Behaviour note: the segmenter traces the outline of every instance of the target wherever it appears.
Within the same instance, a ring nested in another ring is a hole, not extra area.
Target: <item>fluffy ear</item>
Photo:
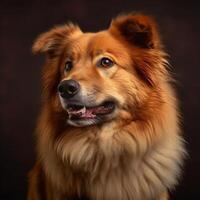
[[[157,86],[158,81],[162,79],[167,77],[167,72],[166,68],[167,62],[165,58],[166,54],[163,53],[161,44],[158,33],[156,24],[153,18],[145,15],[137,14],[131,14],[127,15],[123,15],[119,16],[113,20],[110,26],[109,30],[113,36],[126,43],[128,48],[130,49],[130,54],[133,62],[133,66],[137,73],[139,78],[152,87]],[[141,48],[135,51],[134,47]]]
[[[37,54],[38,53],[46,53],[48,57],[52,58],[53,57],[57,56],[59,53],[60,47],[64,44],[62,43],[70,37],[73,33],[77,32],[81,32],[80,28],[79,27],[74,25],[71,22],[70,24],[56,27],[47,32],[44,33],[38,36],[38,37],[35,41],[32,48],[33,53]]]
[[[138,47],[143,48],[149,49],[151,48],[155,48],[159,47],[160,44],[156,26],[156,24],[152,18],[148,16],[139,14],[130,14],[128,15],[123,15],[119,16],[113,20],[110,26],[110,31],[114,34],[118,33],[119,34],[126,40],[131,43]]]

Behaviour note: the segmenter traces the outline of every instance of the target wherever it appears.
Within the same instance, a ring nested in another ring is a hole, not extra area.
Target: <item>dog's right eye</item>
[[[113,66],[114,64],[114,62],[110,59],[106,57],[103,57],[102,59],[101,57],[100,64],[103,68],[104,67],[108,68]]]
[[[67,61],[65,64],[65,71],[70,71],[72,69],[73,65],[72,61]]]

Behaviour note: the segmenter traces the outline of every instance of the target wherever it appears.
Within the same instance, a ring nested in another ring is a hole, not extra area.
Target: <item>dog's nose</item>
[[[61,97],[66,98],[70,98],[74,96],[79,92],[80,88],[80,86],[78,82],[74,80],[65,80],[61,82],[58,86],[58,91]]]

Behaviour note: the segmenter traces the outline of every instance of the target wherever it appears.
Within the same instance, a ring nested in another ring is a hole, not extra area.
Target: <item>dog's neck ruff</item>
[[[92,199],[97,200],[126,200],[130,199],[139,200],[150,200],[157,197],[168,189],[173,188],[176,184],[180,171],[180,167],[184,153],[184,146],[181,136],[166,134],[165,138],[161,138],[150,147],[148,142],[148,138],[141,138],[136,136],[129,130],[123,130],[114,133],[112,127],[108,127],[102,130],[98,138],[93,137],[91,133],[84,132],[80,133],[73,132],[69,132],[53,146],[44,145],[46,138],[43,140],[42,151],[44,155],[42,156],[45,170],[53,185],[64,193],[69,193],[72,191],[79,195],[86,194]],[[58,160],[57,155],[62,155]],[[73,137],[69,136],[74,133]]]

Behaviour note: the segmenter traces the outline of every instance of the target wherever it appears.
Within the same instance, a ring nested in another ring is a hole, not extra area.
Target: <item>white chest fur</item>
[[[90,138],[81,136],[73,137],[69,140],[69,135],[65,138],[64,138],[53,148],[49,146],[49,149],[45,148],[44,165],[52,183],[55,187],[64,192],[70,192],[72,186],[81,196],[82,187],[89,197],[95,200],[148,200],[154,199],[167,190],[173,188],[176,184],[180,173],[180,169],[184,153],[184,145],[181,137],[176,135],[172,137],[168,134],[158,140],[154,145],[148,147],[148,143],[134,137],[127,136],[124,142],[120,141],[122,138],[115,136],[111,133],[106,135],[102,134],[98,141]],[[84,179],[80,178],[76,173],[83,174]],[[62,155],[59,160],[58,155]],[[75,179],[76,184],[73,184]]]

